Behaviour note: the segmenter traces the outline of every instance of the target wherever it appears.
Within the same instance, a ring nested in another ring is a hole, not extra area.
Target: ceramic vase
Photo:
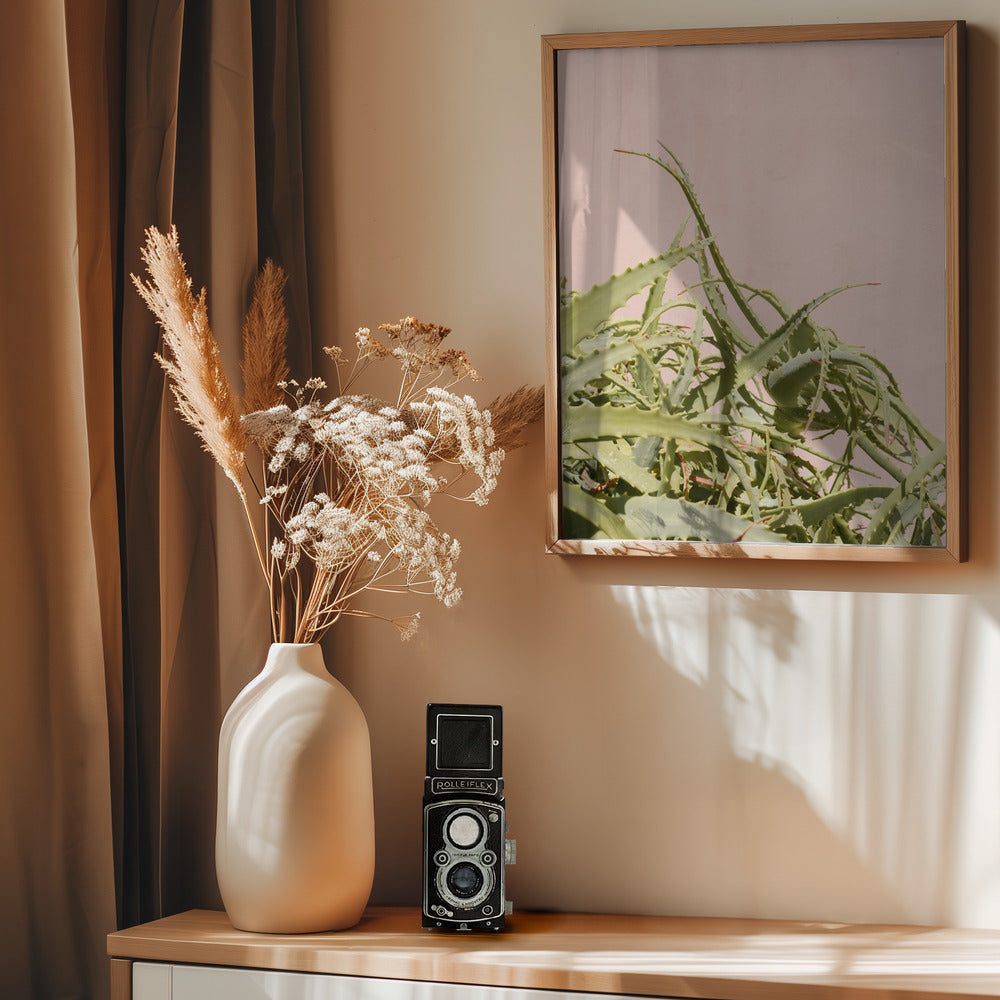
[[[365,715],[348,690],[327,672],[320,645],[275,643],[270,648],[263,670],[241,691],[226,714],[220,733],[216,865],[222,900],[233,926],[242,930],[272,933],[304,933],[344,929],[358,923],[371,891],[374,868],[374,828],[370,741]]]

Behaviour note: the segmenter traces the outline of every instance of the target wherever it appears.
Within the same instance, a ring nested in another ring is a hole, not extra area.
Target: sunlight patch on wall
[[[910,921],[921,923],[951,922],[985,926],[1000,923],[1000,735],[994,721],[1000,698],[1000,634],[996,622],[965,596],[721,590],[614,586],[614,599],[629,609],[640,635],[654,647],[663,665],[718,699],[730,750],[736,758],[777,773],[800,789],[818,818],[891,891]],[[736,768],[726,785],[715,792],[739,802],[749,795]]]

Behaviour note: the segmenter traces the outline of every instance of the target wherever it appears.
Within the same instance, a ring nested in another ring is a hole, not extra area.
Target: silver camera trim
[[[493,871],[481,862],[478,855],[462,854],[451,857],[448,865],[439,867],[435,874],[435,884],[440,897],[458,910],[469,910],[478,908],[492,893],[496,881]],[[478,870],[483,879],[483,885],[474,896],[460,897],[451,891],[447,884],[447,875],[460,864],[467,864]]]

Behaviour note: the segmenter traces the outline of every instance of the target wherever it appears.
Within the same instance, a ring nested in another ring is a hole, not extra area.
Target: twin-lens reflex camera
[[[506,839],[507,828],[502,765],[502,706],[487,705],[431,704],[427,707],[427,746],[423,814],[423,927],[459,931],[502,931],[512,905],[505,899],[505,865],[516,862],[516,841]]]

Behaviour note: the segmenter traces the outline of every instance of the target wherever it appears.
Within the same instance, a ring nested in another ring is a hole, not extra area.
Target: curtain
[[[262,664],[269,640],[266,598],[241,509],[232,489],[176,414],[154,355],[159,337],[151,316],[133,289],[125,288],[122,315],[122,406],[124,437],[124,503],[127,628],[126,687],[126,746],[124,923],[131,924],[194,906],[220,907],[214,876],[215,764],[219,723],[232,697]],[[207,286],[211,322],[232,381],[237,385],[241,326],[251,282],[263,258],[272,257],[289,272],[290,352],[293,370],[306,371],[310,352],[306,283],[295,7],[283,2],[146,3],[130,2],[125,53],[124,205],[123,242],[124,272],[139,273],[144,228],[176,224],[195,289]]]
[[[195,287],[208,287],[210,318],[237,388],[240,328],[252,277],[269,256],[289,271],[290,361],[297,374],[308,376],[311,347],[304,247],[297,14],[292,0],[34,0],[6,7],[0,43],[0,371],[1,452],[7,487],[0,495],[5,544],[0,769],[0,982],[10,998],[106,997],[105,935],[112,929],[196,906],[219,906],[214,870],[215,756],[220,719],[234,694],[261,667],[268,643],[266,599],[237,500],[174,409],[153,354],[160,342],[156,325],[130,284],[146,227],[177,225]]]
[[[112,213],[117,202],[111,187],[113,108],[107,49],[117,18],[112,4],[94,0],[68,5],[49,1],[7,5],[0,41],[0,120],[4,134],[0,160],[0,370],[2,374],[0,454],[6,487],[0,494],[4,540],[0,728],[0,976],[6,997],[81,997],[99,989],[104,977],[103,937],[115,919],[113,797],[120,794],[121,743],[113,733],[120,717],[121,655],[114,440],[113,377]]]

